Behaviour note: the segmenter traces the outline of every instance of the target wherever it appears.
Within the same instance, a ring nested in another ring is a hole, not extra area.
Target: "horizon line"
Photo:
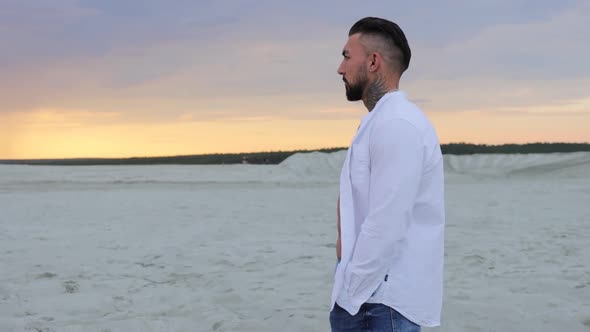
[[[160,158],[196,157],[199,156],[211,156],[218,155],[222,156],[241,155],[263,154],[268,153],[295,153],[318,152],[325,152],[329,151],[333,152],[346,149],[350,147],[345,146],[343,147],[331,147],[306,149],[263,151],[216,153],[186,154],[181,155],[149,156],[110,157],[86,157],[64,158],[43,158],[37,159],[33,158],[27,159],[0,159],[0,162],[39,161],[59,161],[94,160],[126,160],[137,159]],[[449,143],[440,144],[441,148],[445,146],[461,145],[481,147],[521,146],[542,144],[553,145],[590,145],[590,142],[540,142],[518,143],[488,144],[481,144],[462,142],[453,142]]]

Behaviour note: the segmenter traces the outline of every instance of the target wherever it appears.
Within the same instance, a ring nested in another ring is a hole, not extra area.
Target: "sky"
[[[336,73],[350,26],[364,16],[378,16],[397,22],[405,32],[412,50],[411,63],[399,86],[424,112],[436,127],[441,143],[464,142],[483,144],[539,142],[590,142],[590,24],[590,1],[503,0],[461,1],[312,1],[100,0],[0,0],[0,159],[22,159],[154,156],[348,147],[361,118],[368,112],[360,102],[347,102],[341,77]]]

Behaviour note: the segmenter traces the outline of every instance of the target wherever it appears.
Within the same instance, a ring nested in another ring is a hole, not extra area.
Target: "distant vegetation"
[[[590,144],[586,143],[539,143],[517,144],[491,145],[481,145],[462,143],[453,143],[440,146],[444,155],[445,154],[463,155],[470,154],[517,154],[540,153],[573,152],[590,151]]]
[[[346,149],[347,148],[330,148],[328,149],[285,151],[247,153],[191,155],[183,156],[153,157],[113,158],[93,158],[59,159],[27,160],[0,160],[0,164],[15,164],[38,165],[66,165],[70,166],[83,165],[143,165],[166,164],[200,164],[204,165],[223,164],[240,164],[244,163],[251,164],[278,164],[293,154],[301,152],[311,152],[316,151],[328,153]]]
[[[296,153],[317,152],[334,152],[347,149],[344,147],[323,149],[249,153],[192,155],[184,156],[154,157],[116,158],[95,158],[61,159],[23,160],[0,160],[0,164],[50,165],[67,165],[72,166],[95,165],[144,165],[167,164],[239,164],[243,163],[254,164],[277,164]],[[462,143],[453,143],[440,146],[444,154],[464,155],[469,154],[488,154],[495,153],[499,154],[573,152],[590,151],[590,144],[586,143],[540,143],[493,145],[481,145]]]

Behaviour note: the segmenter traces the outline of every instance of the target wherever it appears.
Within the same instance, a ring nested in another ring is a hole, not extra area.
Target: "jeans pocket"
[[[390,308],[391,318],[391,323],[393,327],[393,332],[421,332],[421,327],[408,319],[404,316],[392,308]]]

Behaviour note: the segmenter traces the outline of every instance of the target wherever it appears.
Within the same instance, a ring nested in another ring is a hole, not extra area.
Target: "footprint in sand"
[[[126,310],[133,305],[133,301],[130,299],[123,296],[114,296],[112,297],[113,301],[113,305],[116,311],[118,312],[122,312]]]
[[[219,330],[223,323],[222,321],[219,321],[215,323],[212,326],[212,330],[216,331]]]
[[[40,274],[36,276],[36,279],[49,279],[53,278],[57,276],[57,274],[49,272],[45,272],[45,273]]]
[[[70,293],[70,294],[79,292],[79,284],[75,281],[70,280],[63,282],[62,286],[64,287],[66,293]]]
[[[463,263],[464,263],[470,266],[476,266],[481,265],[485,262],[485,258],[482,256],[475,254],[471,255],[468,255],[463,257]]]
[[[50,328],[42,326],[42,323],[38,322],[30,322],[25,325],[25,331],[40,332],[56,332],[56,331]]]

